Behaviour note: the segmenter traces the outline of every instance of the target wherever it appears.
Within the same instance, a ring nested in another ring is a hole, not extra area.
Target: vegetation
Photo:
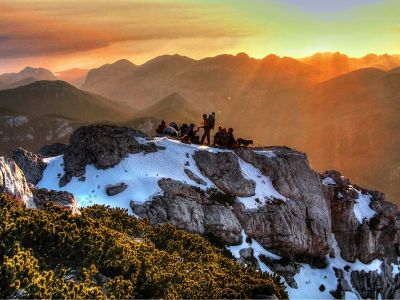
[[[151,226],[144,221],[129,216],[125,210],[98,206],[83,209],[81,215],[72,215],[62,208],[50,205],[43,210],[26,209],[2,197],[0,203],[0,298],[247,298],[259,295],[268,295],[275,294],[279,299],[288,297],[278,278],[247,268],[224,255],[201,236],[185,232],[169,225]]]

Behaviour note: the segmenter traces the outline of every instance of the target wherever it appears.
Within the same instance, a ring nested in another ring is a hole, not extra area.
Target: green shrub
[[[145,221],[129,216],[125,210],[96,205],[82,210],[82,214],[78,216],[72,215],[62,208],[50,205],[43,210],[28,209],[20,207],[11,201],[0,198],[0,298],[249,298],[259,294],[267,295],[274,294],[279,298],[286,298],[287,295],[278,277],[262,273],[246,267],[223,255],[221,251],[200,236],[177,229],[170,225],[151,226]]]

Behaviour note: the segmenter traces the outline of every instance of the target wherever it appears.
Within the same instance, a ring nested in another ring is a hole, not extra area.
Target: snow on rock
[[[322,182],[324,185],[336,185],[336,183],[334,179],[330,177],[327,177],[323,179]]]
[[[269,158],[275,158],[277,157],[275,153],[273,151],[269,150],[257,150],[259,151],[254,151],[258,154],[264,155],[265,156]]]
[[[182,144],[178,141],[172,140],[165,138],[159,138],[152,140],[157,146],[166,148],[165,149],[150,153],[144,153],[130,154],[117,165],[112,168],[104,170],[98,170],[92,165],[87,165],[86,170],[85,181],[80,181],[75,177],[65,186],[60,189],[58,182],[63,173],[63,156],[51,158],[46,160],[48,167],[44,170],[43,179],[38,183],[38,187],[56,190],[65,190],[74,194],[78,203],[78,207],[84,207],[95,204],[102,204],[117,207],[126,208],[131,213],[130,202],[132,200],[136,203],[143,203],[162,191],[158,185],[158,181],[163,178],[170,178],[184,182],[202,188],[203,190],[212,185],[211,181],[202,175],[192,157],[193,153],[200,149],[208,151],[219,151],[218,149],[214,149],[203,146]],[[111,185],[116,185],[122,182],[126,183],[127,187],[123,192],[111,197],[106,194],[106,186]],[[183,170],[186,168],[190,169],[195,175],[203,180],[207,185],[198,184],[189,178]],[[140,143],[147,143],[144,139]]]
[[[372,209],[371,210],[370,204],[372,196],[369,194],[363,194],[361,191],[357,190],[358,196],[356,203],[354,205],[354,214],[359,222],[359,223],[363,223],[364,218],[368,221],[374,216],[376,212]]]
[[[7,117],[4,123],[5,127],[9,127],[9,128],[22,126],[28,122],[28,118],[25,116],[17,116],[13,117]]]
[[[335,299],[328,291],[335,290],[338,282],[333,267],[343,270],[344,274],[344,278],[349,284],[351,288],[355,291],[354,287],[352,285],[350,275],[352,271],[360,271],[371,272],[375,271],[380,275],[382,271],[381,266],[384,261],[376,259],[369,264],[365,264],[356,259],[355,263],[348,262],[341,257],[340,253],[341,251],[335,238],[333,236],[333,242],[332,247],[335,253],[335,258],[327,257],[328,263],[327,267],[323,269],[313,269],[309,264],[301,264],[301,269],[299,273],[295,275],[295,279],[299,288],[295,289],[296,288],[287,287],[288,294],[290,299]],[[358,299],[359,297],[358,293],[354,292],[346,292],[346,299]],[[319,290],[321,285],[325,287],[324,291]]]
[[[261,206],[265,205],[269,200],[274,199],[278,199],[286,201],[286,198],[279,193],[273,186],[271,181],[269,177],[263,175],[259,169],[239,158],[239,162],[242,172],[243,176],[247,179],[251,179],[256,182],[255,195],[250,197],[238,197],[238,200],[248,209],[256,209]]]
[[[273,273],[270,268],[269,268],[259,259],[260,255],[263,255],[273,260],[277,260],[281,259],[281,257],[277,255],[270,252],[261,246],[258,242],[253,239],[252,238],[251,243],[246,242],[247,236],[243,230],[242,232],[242,242],[240,245],[232,246],[228,246],[227,248],[236,259],[240,259],[241,258],[240,251],[244,249],[251,248],[254,252],[254,256],[258,262],[258,263],[260,267],[261,271],[266,272],[273,274]]]

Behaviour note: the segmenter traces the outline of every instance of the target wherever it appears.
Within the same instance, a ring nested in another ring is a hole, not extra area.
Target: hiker
[[[227,147],[230,148],[237,148],[237,143],[234,137],[233,132],[234,131],[233,128],[229,128],[228,130],[227,137]]]
[[[199,137],[195,134],[199,131],[194,129],[195,127],[196,126],[192,123],[187,127],[185,133],[184,131],[183,136],[181,140],[181,141],[185,143],[198,143],[199,141]]]
[[[222,137],[222,131],[223,127],[221,126],[218,127],[218,131],[214,136],[213,145],[211,146],[215,147],[216,145],[220,145],[221,135]]]
[[[164,129],[166,128],[166,124],[165,120],[162,120],[160,126],[159,124],[156,130],[156,133],[159,134],[163,134]]]
[[[215,122],[215,112],[212,112],[208,117],[208,126],[210,130],[214,130]]]
[[[207,141],[209,146],[210,144],[210,131],[211,129],[209,127],[208,119],[206,114],[203,114],[203,119],[202,126],[198,127],[200,128],[204,128],[204,132],[200,142],[200,144],[204,145],[203,144],[205,139],[207,136]]]

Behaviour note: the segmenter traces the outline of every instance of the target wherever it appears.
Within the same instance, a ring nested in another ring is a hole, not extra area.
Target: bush
[[[278,277],[272,276],[247,268],[224,256],[221,251],[200,236],[177,229],[170,225],[151,226],[145,221],[129,216],[125,210],[96,205],[82,210],[82,214],[75,217],[62,208],[50,205],[43,210],[27,209],[19,206],[3,197],[0,202],[0,298],[249,298],[260,294],[265,295],[275,294],[279,299],[288,297]]]

